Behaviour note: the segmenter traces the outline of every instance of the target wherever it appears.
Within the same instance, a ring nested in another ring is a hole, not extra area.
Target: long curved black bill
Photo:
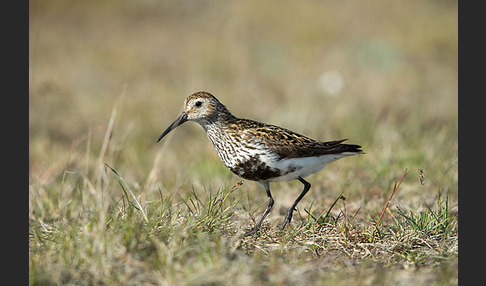
[[[157,140],[158,143],[165,135],[166,135],[171,131],[180,125],[187,121],[187,114],[184,112],[182,112],[182,113],[167,129],[161,134]]]

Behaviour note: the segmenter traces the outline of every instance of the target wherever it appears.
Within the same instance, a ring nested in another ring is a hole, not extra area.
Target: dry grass
[[[382,0],[363,3],[305,2],[296,5],[289,1],[276,3],[248,1],[218,3],[202,1],[167,1],[156,4],[151,1],[79,2],[30,1],[29,128],[29,272],[31,285],[57,284],[200,285],[227,284],[336,284],[371,285],[382,284],[457,285],[458,228],[457,223],[458,164],[457,85],[457,1],[408,1],[405,5]],[[362,145],[366,154],[338,161],[307,179],[313,187],[299,205],[290,229],[280,232],[277,227],[302,188],[298,181],[272,184],[275,205],[259,237],[242,237],[243,232],[263,213],[267,196],[255,182],[242,182],[223,166],[200,127],[189,124],[182,126],[158,144],[156,138],[179,113],[185,96],[199,90],[208,90],[217,96],[235,115],[276,124],[320,140],[349,138],[349,142]],[[405,176],[404,170],[424,169],[426,184],[420,184],[418,171]]]

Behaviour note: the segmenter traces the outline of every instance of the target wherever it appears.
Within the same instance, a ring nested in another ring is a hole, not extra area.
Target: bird
[[[264,220],[271,210],[275,203],[270,190],[270,182],[299,180],[304,187],[301,193],[288,209],[283,223],[281,227],[282,231],[291,222],[293,214],[297,205],[310,189],[312,185],[303,178],[319,171],[328,164],[342,158],[354,155],[364,154],[360,145],[352,144],[342,144],[346,139],[323,142],[315,140],[287,129],[274,125],[236,117],[214,96],[206,91],[200,91],[192,94],[185,99],[182,113],[167,128],[158,138],[157,143],[170,132],[185,122],[190,121],[196,122],[203,128],[221,160],[228,169],[241,178],[259,183],[265,190],[268,200],[265,211],[254,227],[248,230],[247,234],[258,233]]]

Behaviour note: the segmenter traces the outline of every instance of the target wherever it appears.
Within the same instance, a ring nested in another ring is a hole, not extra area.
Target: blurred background
[[[348,142],[362,145],[366,155],[340,161],[312,182],[336,194],[344,187],[355,196],[380,197],[406,168],[424,168],[430,197],[440,190],[457,196],[458,74],[458,52],[457,1],[302,1],[298,3],[291,1],[88,1],[30,0],[29,5],[29,153],[30,185],[55,192],[59,182],[80,180],[93,174],[100,159],[119,171],[138,191],[150,194],[160,187],[165,192],[189,191],[192,187],[232,185],[240,180],[224,167],[200,126],[188,122],[160,142],[156,143],[157,136],[180,114],[185,97],[201,89],[211,92],[237,116],[275,124],[322,141],[349,138]],[[114,120],[108,144],[102,157],[102,146],[112,114]],[[403,194],[421,195],[422,190],[404,188]],[[264,203],[267,197],[258,189],[258,200]],[[246,184],[245,188],[260,188],[255,184]],[[291,202],[298,190],[287,196]]]

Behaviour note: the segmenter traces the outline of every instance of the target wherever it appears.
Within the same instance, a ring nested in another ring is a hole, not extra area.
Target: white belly
[[[267,162],[267,166],[281,170],[283,175],[279,177],[274,178],[268,181],[285,181],[294,180],[298,177],[304,178],[319,171],[328,164],[337,160],[341,158],[346,157],[351,155],[355,155],[355,153],[344,153],[340,154],[324,155],[314,157],[294,158],[270,162]]]

